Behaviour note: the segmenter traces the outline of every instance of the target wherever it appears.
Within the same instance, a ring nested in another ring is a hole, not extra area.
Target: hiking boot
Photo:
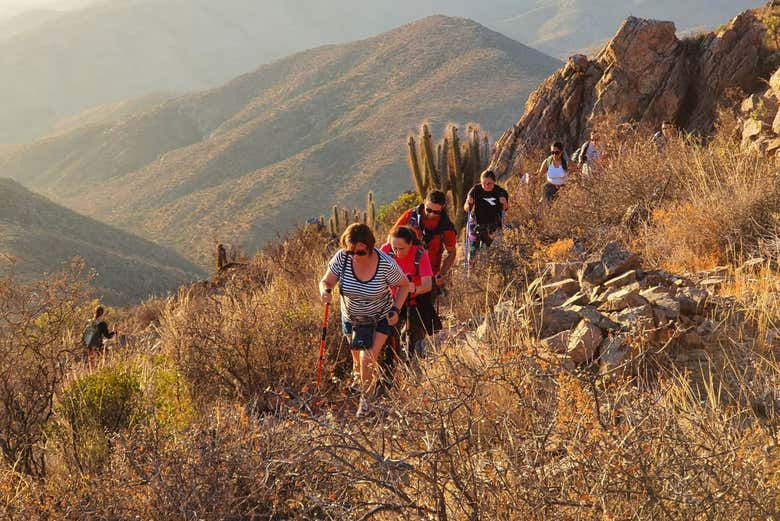
[[[366,416],[370,412],[370,408],[368,400],[365,396],[361,396],[359,404],[356,413],[356,417],[359,418]]]

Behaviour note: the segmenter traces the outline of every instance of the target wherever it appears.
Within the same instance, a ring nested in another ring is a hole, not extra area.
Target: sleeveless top
[[[556,167],[552,159],[548,157],[547,168],[547,173],[546,173],[548,182],[552,184],[557,186],[561,186],[565,184],[567,174],[562,165]]]

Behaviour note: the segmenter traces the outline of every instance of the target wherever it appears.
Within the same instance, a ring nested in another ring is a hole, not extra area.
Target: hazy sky
[[[0,18],[18,14],[26,10],[40,8],[50,8],[65,9],[75,7],[89,3],[89,0],[0,0]]]

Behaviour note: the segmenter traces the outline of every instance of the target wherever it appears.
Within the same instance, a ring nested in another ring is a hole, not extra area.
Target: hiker
[[[417,234],[428,253],[435,283],[431,295],[434,304],[445,284],[446,278],[456,260],[457,232],[446,211],[446,194],[438,190],[432,190],[427,195],[424,203],[408,210],[402,214],[394,226],[410,226]],[[443,254],[446,250],[447,256],[443,258]]]
[[[435,310],[432,298],[433,272],[428,253],[412,228],[408,226],[396,226],[390,232],[387,243],[380,249],[392,256],[412,283],[408,300],[401,310],[401,318],[406,321],[406,327],[408,358],[412,359],[415,355],[421,358],[424,356],[424,340],[426,336],[442,329],[442,324]]]
[[[652,136],[651,140],[656,146],[657,150],[662,150],[670,140],[674,139],[677,135],[677,130],[673,123],[669,120],[665,120],[662,124],[661,129]]]
[[[340,304],[343,332],[351,346],[353,365],[353,379],[360,381],[361,396],[356,415],[360,417],[369,412],[369,398],[373,395],[377,382],[377,363],[382,348],[392,332],[391,328],[399,322],[400,309],[406,300],[412,285],[394,259],[375,247],[375,237],[369,226],[361,223],[354,223],[347,227],[340,239],[341,249],[329,260],[328,269],[319,284],[322,303],[330,303],[333,289],[338,284],[340,291]],[[392,287],[398,287],[394,298],[391,292]]]
[[[93,319],[89,321],[82,335],[82,343],[85,348],[87,353],[87,357],[90,369],[93,365],[95,354],[103,350],[103,339],[111,339],[117,334],[116,330],[112,332],[109,331],[106,321],[102,319],[105,309],[101,306],[97,306],[94,312]]]
[[[561,142],[555,142],[551,147],[551,155],[544,160],[538,174],[546,176],[546,181],[543,187],[543,200],[548,203],[553,201],[561,187],[565,185],[568,179],[569,171],[569,166],[567,160],[563,154],[563,146]]]
[[[480,184],[474,185],[467,194],[464,211],[472,212],[470,229],[466,231],[470,238],[470,250],[468,254],[470,260],[482,244],[489,248],[495,238],[497,231],[503,227],[503,216],[508,207],[509,194],[504,188],[496,184],[496,177],[494,171],[486,170],[480,175]]]
[[[589,140],[582,144],[572,156],[571,161],[581,166],[582,176],[589,177],[597,172],[601,164],[603,157],[603,153],[600,134],[596,131],[592,131]],[[565,155],[561,157],[566,161]]]

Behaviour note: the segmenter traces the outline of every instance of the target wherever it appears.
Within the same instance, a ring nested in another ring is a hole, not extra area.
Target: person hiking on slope
[[[366,224],[356,223],[347,227],[340,239],[341,248],[329,261],[328,268],[319,285],[321,299],[324,304],[331,301],[333,287],[340,286],[342,329],[350,344],[353,362],[353,374],[358,373],[361,386],[361,397],[356,416],[361,417],[369,412],[369,399],[375,390],[377,381],[377,364],[381,350],[391,333],[391,327],[398,323],[400,310],[406,300],[412,285],[393,258],[375,248],[375,236]],[[391,292],[393,287],[398,288],[394,298]]]
[[[90,368],[93,366],[94,358],[97,353],[103,351],[103,339],[111,339],[117,334],[116,330],[112,332],[109,331],[106,321],[102,319],[105,309],[101,306],[97,306],[94,312],[93,319],[89,321],[82,335],[82,343],[86,350],[87,357]]]
[[[666,120],[662,124],[661,129],[652,136],[651,140],[659,151],[663,149],[667,144],[670,141],[677,136],[677,130],[672,121]]]
[[[435,283],[431,296],[433,305],[445,283],[446,277],[456,260],[457,234],[454,225],[449,218],[446,211],[446,196],[444,192],[434,189],[427,194],[425,202],[404,212],[396,222],[395,226],[409,226],[415,231],[428,253]],[[448,254],[443,258],[445,250]]]
[[[414,355],[423,357],[424,337],[442,329],[442,325],[434,307],[431,293],[433,272],[428,253],[423,247],[414,230],[407,226],[396,226],[390,232],[387,243],[380,249],[394,258],[412,284],[408,301],[401,311],[402,320],[406,320],[407,335],[409,340],[407,348],[409,359]]]
[[[567,161],[563,154],[563,146],[561,142],[555,142],[551,148],[551,155],[544,160],[539,170],[539,176],[546,175],[546,181],[543,187],[543,193],[542,197],[545,202],[552,202],[555,198],[560,188],[566,184],[569,174],[569,166]]]
[[[592,131],[590,135],[590,140],[586,141],[572,156],[572,162],[581,165],[582,176],[586,178],[597,173],[601,164],[604,155],[601,144],[600,134],[596,131]]]
[[[467,194],[464,211],[469,212],[473,211],[470,229],[466,231],[470,236],[470,245],[469,258],[473,258],[476,252],[483,243],[487,248],[492,244],[497,232],[503,225],[503,214],[508,208],[508,192],[496,183],[496,177],[494,171],[486,170],[480,176],[481,184],[474,185]]]

